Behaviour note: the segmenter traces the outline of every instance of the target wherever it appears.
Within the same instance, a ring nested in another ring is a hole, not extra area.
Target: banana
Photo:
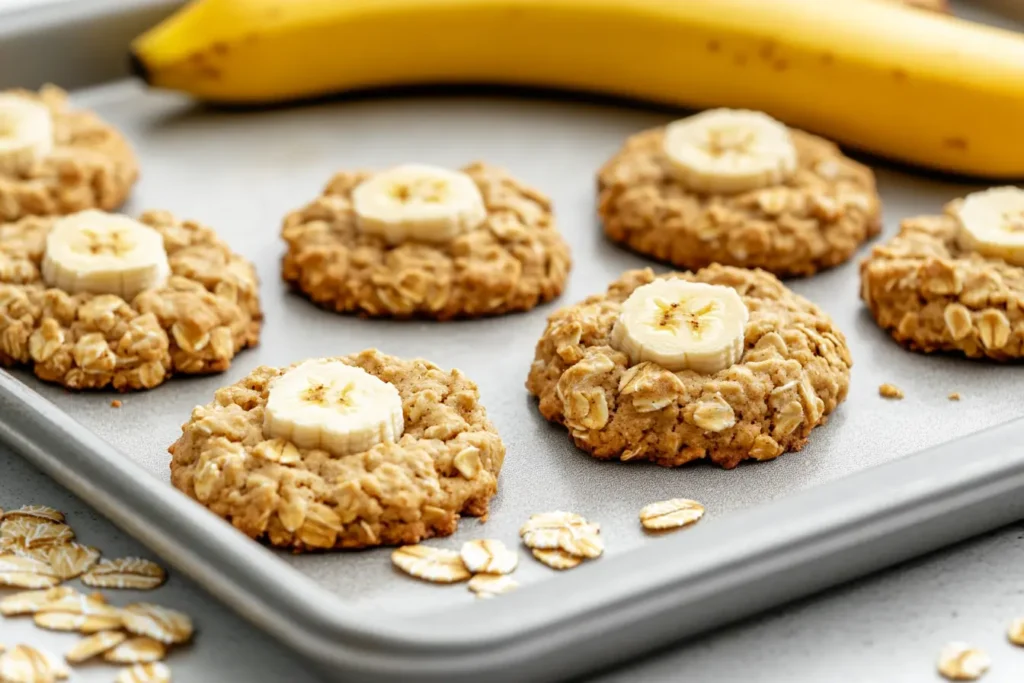
[[[639,287],[623,302],[620,314],[612,329],[611,338],[612,346],[626,353],[634,365],[644,361],[653,362],[673,372],[688,370],[711,374],[734,364],[742,357],[748,311],[738,293],[730,287],[672,279],[661,279]]]
[[[1012,141],[1019,140],[1024,119],[1024,36],[889,2],[821,0],[231,0],[196,0],[133,41],[133,69],[152,85],[223,103],[270,103],[358,89],[404,85],[480,83],[569,89],[697,108],[729,107],[764,111],[776,119],[884,157],[941,170],[993,178],[1024,178],[1024,156]]]
[[[426,165],[408,164],[377,173],[353,189],[352,202],[359,229],[366,233],[383,236],[391,245],[407,241],[446,242],[480,225],[486,218],[487,213],[482,196],[475,182],[466,174]]]
[[[760,112],[737,110],[715,109],[673,122],[666,127],[663,144],[665,153],[678,180],[693,191],[708,193],[737,193],[781,183],[790,178],[797,168],[797,153],[786,126]]]
[[[46,284],[71,293],[115,294],[130,302],[141,291],[161,286],[171,273],[162,237],[156,230],[125,216],[96,210],[87,210],[57,219],[47,236],[41,271]]]
[[[17,174],[29,167],[37,160],[49,154],[53,150],[54,136],[52,115],[47,107],[24,97],[4,93],[0,98],[0,173],[4,172]]]
[[[952,211],[960,223],[959,242],[963,248],[990,257],[1000,258],[1011,264],[1024,267],[1024,190],[1014,187],[999,187],[967,195]]]
[[[396,388],[361,369],[333,360],[322,359],[306,361],[271,381],[264,416],[263,433],[265,437],[285,439],[301,449],[324,449],[337,457],[364,452],[377,444],[397,441],[404,429],[402,400]]]

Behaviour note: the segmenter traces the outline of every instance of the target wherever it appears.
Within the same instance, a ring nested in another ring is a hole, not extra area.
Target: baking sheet
[[[568,508],[602,524],[610,557],[661,540],[644,534],[635,517],[643,504],[675,496],[693,497],[708,506],[704,526],[734,510],[751,507],[1024,415],[1019,395],[1024,367],[907,353],[875,326],[858,296],[856,259],[829,272],[787,284],[828,310],[849,339],[854,365],[849,399],[801,452],[727,471],[703,464],[670,470],[649,465],[599,462],[576,450],[563,429],[544,422],[523,386],[546,316],[557,307],[601,291],[625,269],[658,265],[605,241],[594,212],[594,173],[630,133],[671,120],[672,114],[603,104],[472,95],[373,98],[256,112],[207,111],[175,95],[146,93],[130,82],[76,92],[75,103],[92,108],[124,131],[138,148],[143,177],[126,212],[162,207],[209,224],[258,267],[266,321],[260,348],[240,354],[228,374],[198,379],[178,378],[153,391],[121,397],[123,408],[112,409],[110,394],[74,395],[17,373],[25,382],[163,481],[168,481],[168,448],[194,405],[209,401],[216,388],[234,381],[259,364],[285,365],[304,358],[348,353],[370,347],[401,356],[423,356],[445,368],[459,367],[479,384],[484,404],[507,445],[508,453],[488,524],[465,518],[456,536],[430,543],[455,548],[466,538],[498,538],[515,545],[518,528],[531,512]],[[312,199],[336,169],[361,167],[380,168],[410,160],[456,167],[478,158],[499,165],[552,196],[559,225],[572,247],[574,266],[563,298],[529,313],[483,320],[442,323],[371,321],[327,313],[288,291],[279,278],[280,222],[286,212]],[[464,586],[442,588],[413,581],[390,570],[389,549],[363,552],[279,557],[360,609],[408,614],[442,610],[474,599]],[[980,187],[925,177],[893,169],[877,169],[885,213],[885,239],[903,217],[939,211],[944,202]],[[525,584],[543,581],[556,573],[525,556],[515,578]],[[887,401],[878,396],[878,386],[887,381],[905,390],[905,401]],[[954,390],[963,396],[958,403],[946,399]]]

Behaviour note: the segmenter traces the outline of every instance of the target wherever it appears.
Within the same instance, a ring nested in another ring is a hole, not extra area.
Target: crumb
[[[116,400],[112,400],[110,404],[112,408],[119,408],[123,406],[122,401],[114,399]]]
[[[948,395],[948,400],[953,401],[958,401],[961,399],[961,395],[957,392],[953,392]]]
[[[903,399],[904,395],[903,391],[894,385],[886,383],[879,386],[879,393],[882,397],[892,399]]]

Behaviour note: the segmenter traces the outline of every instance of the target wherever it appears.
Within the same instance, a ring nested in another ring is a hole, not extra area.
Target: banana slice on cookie
[[[677,179],[694,192],[732,194],[779,184],[792,176],[797,167],[797,153],[788,130],[785,125],[763,113],[744,110],[714,109],[674,122],[666,127],[663,143],[664,152]]]
[[[47,237],[42,267],[43,278],[47,285],[72,293],[115,294],[128,301],[144,290],[161,286],[169,276],[170,270],[162,236],[152,228],[125,216],[94,210],[88,210],[57,219]]]
[[[379,172],[353,189],[352,200],[358,227],[362,232],[382,236],[392,245],[410,241],[433,243],[443,243],[477,227],[486,219],[487,213],[483,198],[475,182],[466,174],[428,165],[410,164]]]
[[[960,225],[959,242],[962,248],[990,257],[1000,258],[1013,265],[1024,266],[1024,190],[1014,187],[999,187],[967,195],[954,211]]]
[[[0,96],[0,172],[18,173],[51,152],[54,144],[53,119],[49,109],[43,105],[24,97],[7,94]]]
[[[749,316],[747,308],[736,291],[729,287],[671,279],[661,279],[637,288],[622,304],[620,315],[611,332],[611,345],[627,354],[633,365],[648,360],[674,372],[689,370],[710,374],[730,366],[739,360],[743,353],[745,329]]]
[[[264,416],[263,431],[264,437],[285,439],[301,449],[324,449],[337,457],[364,452],[380,443],[397,441],[403,433],[404,423],[402,401],[396,388],[361,369],[335,360],[311,360],[303,363],[271,381]]]

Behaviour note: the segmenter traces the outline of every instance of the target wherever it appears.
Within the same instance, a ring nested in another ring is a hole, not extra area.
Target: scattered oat
[[[111,404],[110,404],[112,408],[121,408],[123,404],[122,401],[116,399],[111,401]]]
[[[455,583],[469,579],[471,574],[464,564],[459,553],[451,550],[435,548],[421,545],[413,545],[397,548],[392,554],[392,561],[395,566],[414,577],[437,583]]]
[[[39,589],[50,588],[58,585],[60,581],[56,576],[24,572],[0,572],[0,586],[7,587],[30,589]]]
[[[183,613],[156,605],[145,603],[134,603],[123,608],[121,616],[125,629],[136,635],[147,636],[166,644],[178,644],[186,642],[191,638],[193,631],[193,625],[189,616]]]
[[[518,588],[519,584],[509,576],[481,573],[471,578],[468,584],[469,589],[481,598],[489,598],[510,592]]]
[[[96,564],[101,554],[97,549],[73,542],[52,547],[49,551],[48,556],[49,563],[56,575],[62,580],[69,580],[77,577],[86,572]]]
[[[899,400],[904,398],[904,392],[893,384],[885,383],[879,386],[879,392],[880,396],[890,399],[895,399]]]
[[[499,540],[472,540],[463,544],[460,555],[465,566],[471,573],[508,574],[514,571],[518,562],[518,554],[506,547],[504,543]]]
[[[4,519],[0,525],[0,551],[17,553],[22,550],[46,547],[71,542],[74,538],[74,533],[70,527],[62,523],[55,523],[40,517],[30,516],[17,516]]]
[[[961,399],[961,395],[957,392],[953,392],[948,395],[948,400],[953,401],[960,401]]]
[[[639,513],[640,521],[645,528],[651,530],[663,530],[682,527],[695,523],[703,517],[705,510],[704,506],[698,502],[690,499],[676,498],[649,504],[643,507]]]
[[[532,553],[535,558],[547,566],[557,570],[571,569],[582,563],[583,559],[579,557],[572,555],[560,549],[533,549]]]
[[[170,683],[171,679],[171,673],[168,667],[164,664],[160,662],[152,662],[154,663],[136,664],[128,668],[123,669],[118,676],[115,683]]]
[[[65,659],[72,664],[80,663],[106,652],[123,643],[127,638],[126,633],[115,631],[101,631],[79,641],[65,655]]]
[[[154,589],[162,584],[166,579],[166,572],[158,565],[146,559],[135,557],[109,559],[102,559],[80,578],[83,584],[93,587],[144,590]]]
[[[26,557],[10,554],[0,555],[0,572],[16,572],[37,574],[56,577],[56,574],[48,563],[32,557]]]
[[[47,590],[26,591],[6,596],[0,600],[0,615],[10,616],[35,613],[46,604],[75,595],[76,591],[69,587],[57,587]]]
[[[102,631],[119,629],[123,626],[121,617],[117,615],[89,615],[64,612],[37,612],[34,616],[34,623],[41,628],[58,631],[76,631],[86,634],[96,633]]]
[[[941,651],[938,662],[938,670],[941,675],[950,680],[975,680],[984,675],[991,665],[991,659],[985,652],[962,642],[950,642]]]
[[[0,516],[0,518],[5,519],[19,517],[32,517],[47,520],[56,523],[62,523],[66,520],[63,513],[51,507],[39,505],[27,505],[14,510],[7,511]]]
[[[6,683],[46,683],[58,679],[62,680],[68,678],[70,672],[59,659],[44,651],[21,643],[0,655],[0,679]]]
[[[599,535],[600,529],[599,524],[587,522],[583,517],[574,513],[557,511],[533,515],[519,530],[525,544],[532,549],[548,550],[559,548],[570,554],[585,558],[594,558],[600,556],[604,549],[603,541]]]
[[[128,664],[142,663],[158,661],[164,658],[166,654],[166,646],[162,643],[149,637],[135,637],[121,643],[104,654],[104,660],[115,663]]]
[[[1008,630],[1008,638],[1013,645],[1024,646],[1024,618],[1017,618],[1012,621]]]
[[[97,592],[87,595],[76,592],[72,594],[44,604],[37,609],[37,613],[60,612],[90,616],[120,617],[120,610],[108,604],[102,594]]]

